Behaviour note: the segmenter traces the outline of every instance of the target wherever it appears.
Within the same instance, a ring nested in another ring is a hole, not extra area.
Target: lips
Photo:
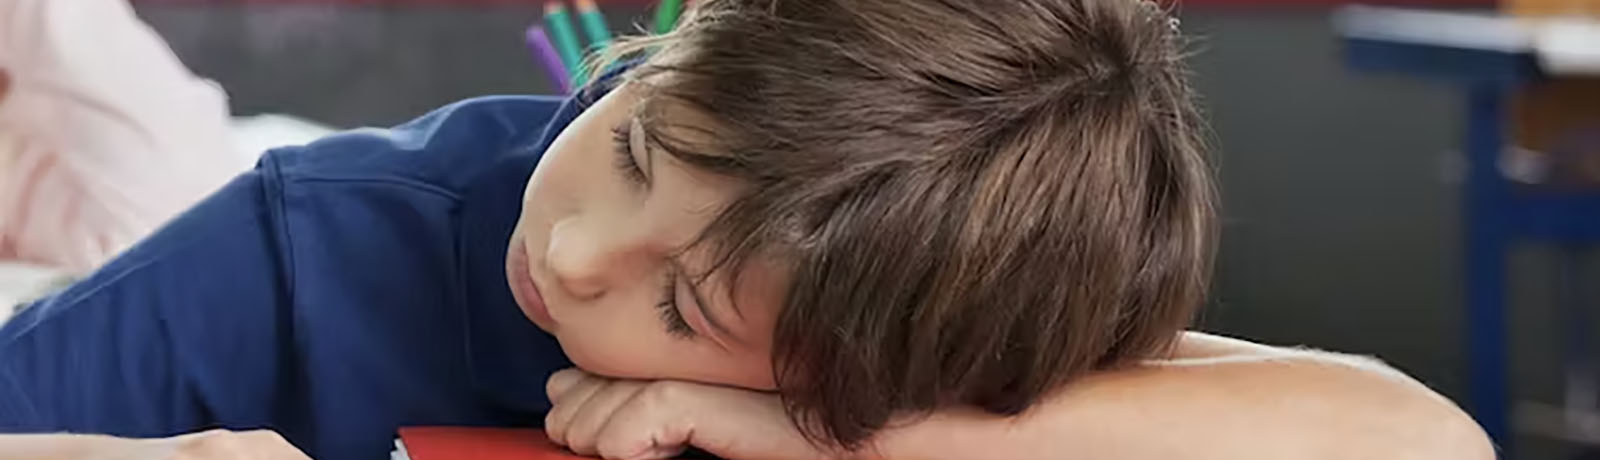
[[[509,247],[507,257],[507,272],[508,282],[514,299],[525,315],[534,323],[544,329],[549,330],[557,324],[555,320],[551,315],[541,293],[531,276],[529,268],[528,258],[525,252],[522,237],[514,236]]]

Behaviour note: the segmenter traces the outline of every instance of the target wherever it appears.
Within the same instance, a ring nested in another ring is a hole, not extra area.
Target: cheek
[[[529,239],[528,243],[534,248],[546,248],[551,228],[558,222],[576,215],[593,214],[615,202],[617,198],[604,184],[613,183],[605,153],[588,151],[584,141],[576,140],[555,145],[543,155],[525,186],[518,229]]]
[[[669,335],[654,323],[638,323],[612,318],[602,324],[585,324],[581,327],[563,327],[559,338],[564,351],[576,366],[593,373],[615,378],[647,380],[683,380],[761,390],[775,389],[769,357],[764,354],[744,351],[726,351],[703,340],[683,340]]]
[[[640,328],[614,318],[608,318],[592,310],[586,312],[582,321],[566,321],[558,337],[564,352],[575,365],[589,372],[616,378],[643,379],[655,378],[655,366],[661,359],[662,344],[646,333],[641,333]]]
[[[585,155],[580,141],[554,147],[543,155],[530,178],[524,194],[524,201],[529,206],[566,203],[562,208],[578,208],[586,198],[586,192],[598,178],[594,177],[596,166],[589,164],[589,158],[597,155]]]

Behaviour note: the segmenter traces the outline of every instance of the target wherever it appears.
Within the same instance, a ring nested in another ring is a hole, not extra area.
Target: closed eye
[[[647,186],[650,180],[637,158],[637,154],[634,150],[633,134],[635,123],[630,119],[612,128],[612,137],[614,156],[614,165],[620,174],[631,183],[640,186]]]
[[[664,275],[662,290],[662,298],[656,305],[660,317],[668,333],[675,337],[687,339],[695,337],[697,333],[684,316],[677,298],[678,286],[680,278],[675,270],[668,270]]]

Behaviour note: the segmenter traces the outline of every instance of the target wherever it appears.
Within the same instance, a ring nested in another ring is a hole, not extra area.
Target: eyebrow
[[[730,338],[739,343],[740,341],[730,328],[721,321],[713,314],[705,297],[701,292],[699,288],[699,284],[690,279],[686,279],[690,295],[696,308],[716,332],[722,336]],[[670,263],[674,264],[679,273],[689,273],[684,268],[684,263],[675,257],[670,259]]]

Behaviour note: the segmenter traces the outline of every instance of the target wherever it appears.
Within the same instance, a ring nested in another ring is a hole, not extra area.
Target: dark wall
[[[1210,329],[1280,344],[1299,344],[1380,356],[1454,398],[1465,395],[1460,306],[1457,193],[1449,167],[1460,132],[1462,103],[1453,88],[1400,78],[1351,74],[1340,65],[1338,44],[1325,10],[1303,9],[1273,13],[1190,11],[1183,27],[1203,38],[1193,64],[1213,119],[1225,200],[1225,235],[1214,299],[1202,321]],[[221,81],[230,91],[238,113],[285,112],[341,126],[392,124],[456,99],[490,93],[551,93],[551,88],[521,43],[522,29],[537,19],[537,7],[500,7],[490,10],[420,7],[389,9],[297,5],[208,7],[146,5],[139,10],[198,72]],[[1555,402],[1557,374],[1546,285],[1546,258],[1534,248],[1516,257],[1518,303],[1513,315],[1518,396]],[[1530,439],[1522,443],[1530,458],[1554,458],[1557,446]],[[611,12],[618,30],[626,28],[628,15]]]
[[[442,7],[373,8],[307,4],[286,5],[141,6],[139,13],[170,41],[180,56],[198,73],[220,81],[229,91],[237,113],[283,112],[341,126],[386,125],[401,122],[440,105],[471,96],[502,93],[554,93],[522,43],[522,30],[538,18],[542,8],[534,6],[473,9]]]
[[[1301,10],[1281,13],[1195,12],[1184,19],[1188,30],[1203,37],[1195,63],[1200,90],[1207,98],[1217,139],[1225,208],[1224,236],[1215,292],[1204,322],[1209,328],[1276,343],[1301,344],[1379,356],[1460,402],[1468,392],[1461,272],[1460,141],[1464,133],[1464,95],[1459,87],[1406,77],[1352,73],[1341,65],[1339,42],[1325,11]],[[1555,312],[1557,248],[1523,244],[1512,253],[1508,279],[1511,391],[1516,400],[1560,403],[1563,317]],[[1518,458],[1568,458],[1569,446],[1530,435],[1516,439]],[[1595,253],[1591,250],[1579,260],[1592,268],[1576,275],[1588,309],[1600,308]]]

